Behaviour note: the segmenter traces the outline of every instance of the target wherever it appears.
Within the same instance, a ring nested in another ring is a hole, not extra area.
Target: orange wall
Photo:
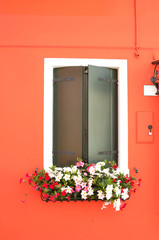
[[[158,28],[159,4],[158,0],[137,0],[137,47],[139,47],[139,57],[134,56],[135,37],[134,0],[99,0],[95,2],[91,0],[77,2],[72,0],[55,2],[51,0],[39,1],[4,0],[0,5],[0,97],[0,157],[1,161],[0,184],[1,195],[0,200],[0,240],[57,239],[87,239],[93,240],[100,239],[121,240],[125,239],[134,240],[150,239],[155,240],[159,239],[159,208],[158,204],[159,194],[159,182],[158,178],[159,166],[158,148],[159,144],[159,110],[159,97],[143,97],[143,85],[149,84],[153,73],[152,60],[159,59],[159,39]],[[115,213],[113,208],[101,211],[101,202],[44,203],[40,200],[39,193],[19,184],[19,179],[24,176],[26,172],[31,172],[37,167],[42,169],[43,163],[43,96],[44,74],[44,57],[57,58],[87,58],[128,59],[128,78],[129,156],[129,170],[134,174],[133,168],[137,167],[139,171],[138,175],[143,178],[142,185],[135,194],[133,194],[124,211]],[[150,144],[137,144],[136,139],[136,111],[152,111],[154,115],[154,142]],[[20,203],[26,192],[28,192],[26,203]]]

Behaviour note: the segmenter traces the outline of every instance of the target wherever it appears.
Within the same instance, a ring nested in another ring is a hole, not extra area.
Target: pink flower
[[[95,164],[93,164],[89,166],[86,170],[89,172],[90,172],[90,167],[92,171],[94,169],[95,172]],[[93,168],[93,169],[92,170],[92,168]]]
[[[87,176],[88,175],[85,171],[84,174],[84,176]]]
[[[88,192],[90,190],[88,188],[90,187],[86,186],[84,189],[84,191]]]
[[[38,188],[36,184],[34,185],[33,186],[33,190],[37,190],[37,188]]]
[[[84,165],[84,162],[81,161],[81,167],[85,166]]]
[[[54,202],[55,201],[55,197],[51,195],[49,199],[49,200]]]
[[[78,184],[75,189],[77,191],[75,192],[80,192],[81,188],[80,184],[79,186]]]
[[[23,181],[23,178],[20,178],[20,185]]]
[[[43,193],[43,197],[45,201],[49,196],[48,194]]]
[[[84,166],[84,162],[80,161],[76,163],[77,167],[83,167]]]

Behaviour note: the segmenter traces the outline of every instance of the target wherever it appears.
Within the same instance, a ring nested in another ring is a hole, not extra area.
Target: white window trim
[[[118,78],[119,82],[118,91],[118,143],[119,151],[118,166],[119,170],[125,173],[129,173],[128,164],[128,105],[127,82],[127,60],[113,59],[84,59],[62,58],[45,58],[44,61],[44,124],[43,147],[43,165],[46,170],[52,166],[52,156],[53,136],[52,138],[53,130],[53,68],[57,67],[70,66],[83,66],[92,65],[104,67],[108,67],[118,69]]]

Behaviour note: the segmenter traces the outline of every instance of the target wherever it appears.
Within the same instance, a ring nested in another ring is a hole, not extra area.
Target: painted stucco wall
[[[158,0],[120,0],[78,1],[53,1],[49,0],[41,1],[31,1],[7,0],[0,3],[0,121],[0,212],[0,240],[7,240],[14,239],[18,240],[37,239],[86,239],[90,240],[101,239],[128,239],[133,240],[150,239],[155,240],[159,239],[159,208],[158,204],[159,194],[159,182],[158,178],[159,166],[158,148],[159,144],[159,113],[158,109],[159,103],[159,97],[143,97],[143,86],[149,84],[153,73],[152,61],[159,59],[159,39],[158,28],[159,4]],[[129,166],[130,172],[134,174],[133,168],[137,167],[139,171],[138,176],[142,178],[142,185],[135,194],[133,194],[124,211],[115,213],[113,208],[101,211],[101,202],[44,203],[40,200],[39,193],[19,184],[19,179],[24,176],[26,172],[32,172],[36,167],[43,168],[43,112],[44,58],[82,58],[127,59],[128,63],[128,118]],[[136,115],[138,111],[148,111],[153,112],[153,128],[154,139],[153,143],[136,143]],[[21,200],[26,192],[28,193],[24,205]],[[139,57],[135,53],[135,47],[138,47]],[[136,3],[136,29],[135,26],[135,1]]]

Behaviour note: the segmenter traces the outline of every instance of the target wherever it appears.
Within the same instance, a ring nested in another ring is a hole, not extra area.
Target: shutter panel
[[[118,140],[118,129],[117,124],[118,126],[117,107],[117,70],[103,67],[88,66],[88,157],[89,161],[94,163],[105,160],[110,161],[114,160],[117,162],[118,143],[117,138]]]
[[[75,164],[77,157],[82,157],[82,89],[83,67],[64,67],[62,68],[58,68],[54,69],[54,97],[53,101],[54,111],[53,116],[54,114],[53,127],[53,159],[54,165],[62,167],[72,165],[70,164]]]

